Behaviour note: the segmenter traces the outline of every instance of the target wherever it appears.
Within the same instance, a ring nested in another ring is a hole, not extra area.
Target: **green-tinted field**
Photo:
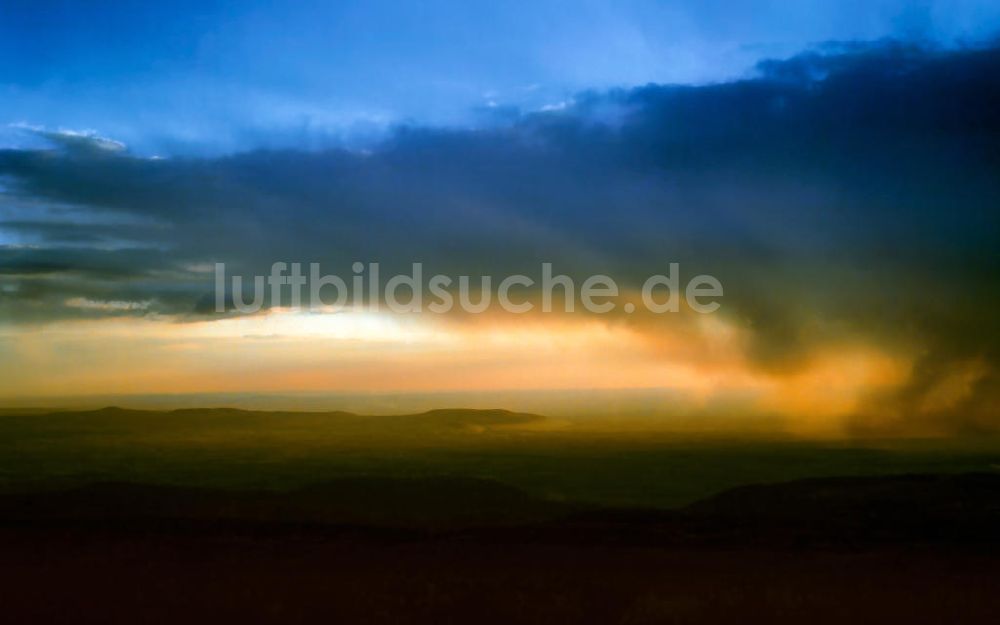
[[[618,506],[669,507],[681,505],[737,485],[824,476],[997,471],[1000,467],[1000,447],[990,440],[961,444],[929,441],[886,444],[747,439],[739,440],[645,433],[615,434],[574,427],[550,428],[545,418],[495,411],[436,411],[419,415],[366,417],[343,413],[293,413],[204,410],[153,412],[108,409],[90,412],[0,415],[0,487],[8,491],[100,481],[118,481],[216,487],[286,489],[348,476],[458,476],[494,479],[543,498]]]

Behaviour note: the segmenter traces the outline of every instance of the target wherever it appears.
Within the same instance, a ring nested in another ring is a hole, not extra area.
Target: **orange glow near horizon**
[[[8,398],[134,394],[330,392],[396,393],[505,391],[669,389],[678,400],[674,405],[656,408],[665,414],[696,411],[721,400],[738,415],[766,414],[788,416],[792,432],[836,432],[838,418],[853,412],[868,393],[900,385],[908,379],[910,360],[866,345],[850,344],[826,346],[791,372],[775,373],[756,369],[746,355],[744,332],[720,316],[697,317],[694,322],[660,323],[654,327],[611,319],[565,315],[463,322],[445,318],[350,312],[306,313],[276,310],[263,315],[188,323],[149,319],[62,322],[20,330],[3,338],[10,356],[3,361],[0,396]],[[101,368],[86,365],[101,361]]]

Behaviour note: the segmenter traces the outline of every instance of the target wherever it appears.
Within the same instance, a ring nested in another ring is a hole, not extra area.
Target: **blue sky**
[[[1000,26],[1000,2],[979,0],[899,1],[673,1],[484,3],[444,0],[419,3],[378,0],[366,2],[278,2],[273,0],[173,2],[63,2],[43,1],[4,2],[0,10],[0,123],[93,131],[125,142],[135,152],[150,154],[221,154],[262,147],[318,148],[343,140],[364,141],[397,122],[452,126],[489,123],[511,107],[528,110],[561,105],[578,92],[655,83],[707,83],[749,75],[758,59],[786,57],[823,42],[904,38],[950,46],[977,43],[994,36]],[[17,127],[0,130],[0,144],[20,146],[34,139]]]

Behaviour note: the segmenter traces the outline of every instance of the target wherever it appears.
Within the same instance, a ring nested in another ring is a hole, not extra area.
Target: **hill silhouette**
[[[971,475],[806,480],[736,488],[676,510],[602,509],[543,501],[497,482],[447,476],[413,479],[367,478],[337,480],[290,491],[239,491],[105,482],[78,488],[0,495],[0,583],[5,592],[0,614],[5,622],[290,623],[343,622],[390,623],[744,623],[748,622],[833,624],[846,622],[994,623],[998,608],[1000,475]]]
[[[968,474],[806,479],[783,483],[741,486],[675,510],[600,508],[591,504],[545,500],[494,480],[449,476],[411,478],[355,477],[333,480],[290,491],[236,490],[105,482],[76,488],[0,494],[0,523],[58,522],[71,525],[77,522],[95,523],[194,522],[210,528],[213,524],[359,526],[456,530],[483,528],[508,528],[544,539],[567,540],[624,540],[700,544],[819,542],[851,544],[858,542],[997,542],[1000,538],[1000,474]]]
[[[19,423],[49,430],[64,428],[104,429],[110,432],[123,431],[145,432],[150,435],[156,433],[158,427],[168,427],[178,433],[187,428],[232,427],[250,429],[262,426],[294,428],[324,428],[316,432],[333,432],[343,435],[379,435],[389,440],[399,436],[408,436],[418,431],[430,434],[481,432],[538,423],[544,420],[543,416],[498,409],[438,409],[412,414],[364,415],[342,411],[263,411],[228,408],[188,408],[165,411],[134,409],[111,406],[92,410],[71,410],[42,413],[15,411],[3,417],[9,423]]]

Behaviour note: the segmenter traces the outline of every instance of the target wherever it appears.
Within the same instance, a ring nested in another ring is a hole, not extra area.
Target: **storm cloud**
[[[402,126],[369,150],[257,151],[212,158],[145,158],[95,134],[43,132],[46,148],[0,150],[0,315],[10,323],[34,323],[66,317],[120,315],[168,315],[181,321],[204,318],[212,288],[211,263],[225,261],[232,272],[264,274],[274,261],[320,262],[328,272],[347,274],[352,261],[380,262],[385,273],[406,272],[414,261],[448,275],[534,273],[543,261],[570,275],[607,274],[631,288],[678,261],[688,275],[711,273],[725,284],[724,314],[751,334],[754,366],[773,372],[791,368],[817,344],[834,337],[855,337],[880,344],[913,346],[921,352],[910,386],[866,405],[884,415],[878,428],[917,418],[968,431],[998,426],[1000,217],[1000,48],[945,50],[890,43],[831,44],[787,60],[761,63],[750,79],[703,86],[650,85],[632,89],[582,93],[563,106],[540,112],[509,111],[506,121],[475,130]],[[940,410],[931,397],[951,384],[971,387]],[[141,306],[80,306],[78,302],[143,302]],[[855,428],[875,427],[860,413]]]

